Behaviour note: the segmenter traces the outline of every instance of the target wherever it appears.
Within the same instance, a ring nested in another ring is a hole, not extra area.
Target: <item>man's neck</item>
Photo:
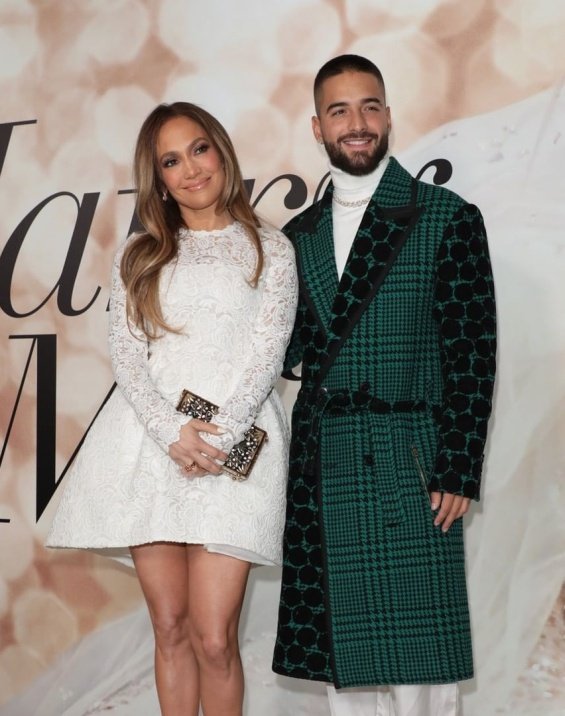
[[[374,192],[386,170],[389,162],[389,155],[387,154],[381,161],[374,171],[368,174],[359,176],[348,173],[330,164],[329,168],[333,185],[336,193],[345,198],[350,199],[362,198],[366,196],[371,196]]]

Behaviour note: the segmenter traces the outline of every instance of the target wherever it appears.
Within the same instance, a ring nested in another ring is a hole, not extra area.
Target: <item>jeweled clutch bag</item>
[[[222,469],[234,480],[242,481],[247,479],[264,442],[268,439],[266,431],[254,425],[246,431],[243,439],[231,449]],[[219,410],[219,407],[207,400],[185,389],[182,393],[176,409],[186,415],[210,423]]]

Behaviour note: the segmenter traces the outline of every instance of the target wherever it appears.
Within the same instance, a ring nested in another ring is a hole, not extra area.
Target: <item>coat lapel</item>
[[[304,217],[295,229],[295,237],[300,248],[297,257],[303,299],[315,318],[321,338],[315,349],[319,352],[320,371],[317,375],[316,385],[322,382],[344,343],[377,293],[423,211],[416,203],[417,183],[392,157],[386,171],[366,210],[350,251],[342,277],[338,283],[333,237],[332,207],[333,185],[329,185],[318,205]]]
[[[332,305],[329,323],[329,335],[331,344],[326,365],[319,376],[322,380],[346,340],[377,293],[423,211],[416,203],[417,183],[392,157],[386,171],[363,217],[354,241]]]

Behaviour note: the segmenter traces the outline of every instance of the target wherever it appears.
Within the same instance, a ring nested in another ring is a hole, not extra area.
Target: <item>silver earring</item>
[[[163,202],[166,202],[168,198],[167,191],[168,190],[164,190],[162,194],[162,198]]]

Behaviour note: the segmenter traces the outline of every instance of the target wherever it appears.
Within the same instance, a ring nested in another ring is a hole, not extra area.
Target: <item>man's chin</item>
[[[364,176],[372,173],[378,166],[379,161],[375,164],[371,163],[367,164],[352,164],[349,166],[348,173],[357,176]]]
[[[378,166],[382,158],[377,156],[365,156],[341,157],[338,165],[334,160],[332,163],[339,168],[348,173],[357,176],[363,176],[372,173]]]

